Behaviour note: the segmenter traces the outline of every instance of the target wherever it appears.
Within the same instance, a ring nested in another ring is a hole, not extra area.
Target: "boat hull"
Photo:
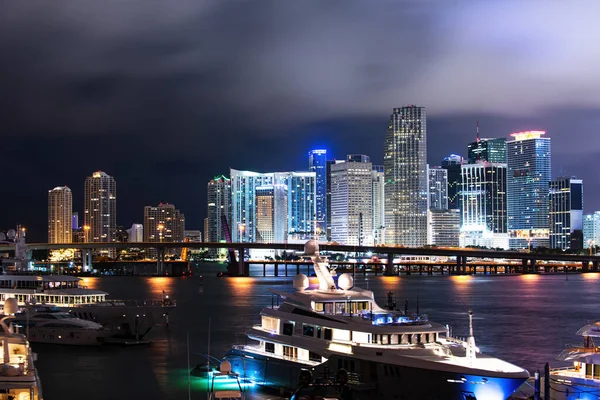
[[[505,400],[525,382],[526,377],[495,377],[476,375],[469,375],[435,370],[383,364],[376,362],[354,360],[363,387],[374,388],[369,393],[362,393],[361,398],[372,398],[444,400],[450,399],[469,400]],[[289,391],[294,390],[299,383],[301,369],[311,369],[314,376],[323,375],[327,369],[334,374],[339,368],[340,360],[333,358],[325,363],[313,368],[308,368],[300,363],[252,353],[237,349],[232,349],[224,357],[231,363],[233,372],[237,373],[259,385],[282,389]],[[342,362],[342,368],[347,366]]]

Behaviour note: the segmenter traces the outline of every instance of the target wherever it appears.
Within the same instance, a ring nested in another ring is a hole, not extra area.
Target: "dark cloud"
[[[78,208],[85,176],[100,168],[116,176],[119,187],[119,223],[140,222],[142,205],[163,201],[174,202],[188,215],[192,227],[201,228],[206,180],[231,168],[277,170],[306,168],[306,152],[312,146],[326,146],[340,158],[349,152],[365,152],[379,163],[390,108],[410,103],[428,106],[431,164],[450,152],[464,153],[477,118],[487,136],[506,136],[514,130],[546,129],[553,140],[553,162],[565,172],[583,177],[591,194],[599,183],[591,167],[600,148],[598,136],[600,99],[600,52],[592,39],[600,36],[600,28],[595,19],[600,10],[598,1],[553,2],[532,0],[281,1],[156,1],[152,0],[5,1],[0,4],[0,130],[4,164],[21,175],[14,214],[0,219],[5,226],[25,217],[44,230],[45,191],[56,185],[72,185]],[[585,205],[600,208],[592,194]],[[0,199],[2,210],[16,197]]]

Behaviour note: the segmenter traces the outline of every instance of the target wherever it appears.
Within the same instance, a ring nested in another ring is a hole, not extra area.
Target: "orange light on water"
[[[234,278],[229,278],[227,281],[232,288],[235,295],[246,296],[250,294],[252,287],[254,283],[254,278],[246,277],[236,277]]]
[[[539,280],[540,276],[537,274],[524,274],[520,276],[522,280],[530,282],[534,282],[538,280]]]
[[[152,277],[147,279],[151,291],[154,296],[158,297],[162,296],[163,291],[168,295],[172,294],[171,292],[173,288],[173,278],[165,277]]]
[[[600,279],[600,275],[597,273],[584,273],[580,275],[585,279],[583,280],[595,281],[599,279]]]

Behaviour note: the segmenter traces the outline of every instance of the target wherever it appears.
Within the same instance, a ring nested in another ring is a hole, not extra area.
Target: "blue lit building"
[[[512,134],[513,140],[507,141],[507,206],[509,245],[510,249],[526,249],[536,247],[549,247],[549,183],[551,179],[551,139],[543,137],[545,131],[527,131]]]
[[[327,150],[321,149],[309,151],[309,171],[316,173],[316,191],[315,195],[316,203],[316,219],[318,223],[319,230],[324,236],[326,232],[327,222]]]

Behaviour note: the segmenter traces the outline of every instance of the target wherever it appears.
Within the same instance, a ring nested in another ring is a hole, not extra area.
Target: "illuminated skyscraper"
[[[445,169],[436,167],[430,168],[428,167],[429,202],[429,210],[448,210],[448,171]]]
[[[562,177],[550,182],[549,191],[549,208],[550,230],[550,247],[565,250],[569,249],[578,250],[583,249],[583,185],[582,180],[566,177]]]
[[[384,243],[385,221],[385,184],[384,167],[381,165],[374,165],[372,171],[372,204],[373,236],[376,244],[380,244]]]
[[[400,244],[413,247],[424,246],[427,242],[427,213],[428,197],[426,112],[425,107],[411,106],[399,108],[394,108],[391,116],[385,141],[384,156],[384,165],[386,186],[385,191],[385,242],[389,244]]]
[[[316,212],[316,218],[320,234],[325,236],[327,224],[327,150],[311,150],[309,153],[309,171],[316,173],[316,190],[315,194]]]
[[[551,179],[551,139],[543,137],[545,131],[526,131],[512,134],[513,140],[507,141],[507,162],[508,166],[507,181],[507,205],[509,244],[511,249],[526,249],[530,247],[549,247],[549,183]]]
[[[372,165],[368,156],[362,155],[348,155],[346,161],[331,165],[331,235],[332,241],[348,245],[372,245],[374,241],[373,236],[372,209]]]
[[[288,188],[284,185],[279,184],[270,186],[260,186],[256,188],[255,196],[256,224],[256,242],[267,243],[283,243],[287,241],[288,215],[287,216],[288,206],[288,198],[287,200]]]
[[[443,158],[440,167],[447,170],[448,188],[447,194],[448,196],[448,209],[458,209],[462,212],[460,200],[461,200],[460,193],[462,183],[461,166],[464,162],[463,158],[460,155],[452,154],[450,156]]]
[[[222,223],[222,216],[226,218],[228,224],[231,224],[231,180],[224,176],[217,176],[208,182],[207,189],[207,199],[208,207],[207,211],[208,225],[205,240],[208,242],[220,242],[226,240],[225,234]]]
[[[597,211],[593,214],[589,214],[584,216],[582,225],[583,229],[583,244],[584,248],[588,248],[593,247],[600,246],[600,211]]]
[[[143,228],[144,242],[184,242],[185,220],[185,216],[173,204],[161,203],[157,206],[146,206],[144,209],[144,226]]]
[[[452,209],[448,210],[428,210],[428,222],[429,226],[428,231],[428,244],[438,246],[459,247],[459,237],[461,221],[460,212],[458,209]]]
[[[87,177],[85,182],[84,205],[84,230],[87,236],[88,242],[112,242],[114,233],[116,229],[116,183],[114,178],[102,171],[96,171],[91,177]]]
[[[468,144],[468,164],[476,164],[478,161],[494,163],[506,163],[507,143],[505,138],[483,138]]]
[[[69,187],[56,187],[48,192],[48,243],[72,243],[72,193]]]
[[[143,232],[144,234],[143,224],[138,224],[134,223],[127,231],[128,235],[128,241],[131,242],[143,242],[144,238]]]

